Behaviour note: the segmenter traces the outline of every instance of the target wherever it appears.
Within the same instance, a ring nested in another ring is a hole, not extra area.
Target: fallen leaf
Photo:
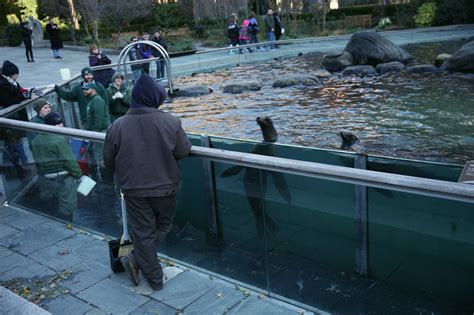
[[[264,299],[265,297],[265,295],[261,293],[259,293],[257,297],[260,299]]]
[[[73,226],[70,222],[69,224],[66,225],[66,228],[72,230]]]

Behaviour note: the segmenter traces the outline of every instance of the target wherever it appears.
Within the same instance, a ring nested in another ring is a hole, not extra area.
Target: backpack
[[[259,28],[257,24],[255,23],[250,23],[248,26],[248,32],[251,34],[257,34],[259,32]]]

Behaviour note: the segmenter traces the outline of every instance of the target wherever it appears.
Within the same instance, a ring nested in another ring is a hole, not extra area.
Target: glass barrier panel
[[[461,313],[472,310],[474,306],[472,295],[474,291],[474,208],[472,204],[379,189],[368,188],[369,210],[369,274],[371,278],[379,279],[392,287],[392,293],[401,296],[408,296],[415,291],[420,302],[419,308],[435,311],[444,310],[444,313]],[[405,161],[394,161],[382,158],[369,158],[369,165],[373,168],[384,169],[391,168],[397,172],[413,174],[424,177],[456,181],[462,170],[461,166]],[[369,290],[369,296],[378,294]]]
[[[214,163],[216,192],[218,199],[219,219],[227,212],[234,213],[240,208],[247,209],[246,221],[242,223],[237,231],[242,232],[242,227],[254,229],[254,242],[266,240],[266,256],[261,258],[261,264],[268,264],[269,291],[306,303],[311,304],[323,297],[324,290],[322,280],[318,282],[315,278],[329,280],[341,278],[341,273],[346,273],[348,278],[354,267],[355,237],[354,214],[354,203],[355,193],[352,185],[281,173],[245,168],[234,177],[226,176],[234,167],[220,163]],[[258,154],[348,166],[353,165],[353,155],[344,153],[281,145],[257,143],[213,137],[211,145],[215,148],[243,152],[252,152]],[[254,194],[263,197],[263,202],[254,200]],[[243,213],[239,212],[238,218],[243,218]],[[287,281],[291,281],[295,285],[289,286]],[[318,284],[320,288],[316,291]]]
[[[114,184],[113,174],[105,168],[95,158],[103,145],[80,139],[71,139],[63,136],[38,132],[34,133],[17,130],[13,128],[1,128],[2,140],[7,136],[2,147],[2,179],[7,201],[12,205],[43,213],[75,224],[79,226],[117,237],[121,235],[121,212],[119,195]],[[97,183],[87,196],[76,192],[79,184],[78,178],[82,175],[87,175]],[[11,139],[18,139],[18,137],[9,137],[8,134],[19,135],[25,135],[13,143]],[[25,152],[25,159],[21,158],[21,151]]]

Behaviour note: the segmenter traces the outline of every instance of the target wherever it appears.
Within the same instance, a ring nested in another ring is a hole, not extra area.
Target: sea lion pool
[[[193,98],[176,98],[164,107],[182,119],[185,130],[190,133],[205,134],[261,141],[261,131],[255,120],[259,116],[270,116],[279,134],[279,143],[286,144],[331,149],[339,149],[342,144],[337,132],[344,130],[355,133],[362,143],[362,150],[370,154],[421,160],[462,164],[473,157],[474,147],[474,77],[459,73],[431,73],[417,74],[405,72],[395,72],[368,77],[344,76],[336,74],[321,79],[324,87],[299,86],[273,89],[272,85],[277,78],[295,74],[315,75],[320,70],[323,54],[310,54],[304,56],[245,65],[187,77],[179,77],[174,81],[175,87],[186,85],[206,85],[215,91],[210,94]],[[233,94],[222,93],[222,84],[242,80],[259,80],[262,84],[262,90]],[[434,47],[425,45],[404,47],[416,57]],[[443,47],[453,47],[451,52],[460,45],[446,43]]]

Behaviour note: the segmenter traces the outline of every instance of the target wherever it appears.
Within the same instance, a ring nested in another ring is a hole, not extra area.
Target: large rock
[[[311,86],[321,86],[323,85],[321,81],[316,77],[307,75],[289,75],[291,76],[287,76],[277,79],[273,84],[273,88],[281,88],[298,85]]]
[[[257,91],[261,90],[262,86],[261,82],[260,82],[256,80],[251,80],[247,81],[236,81],[228,83],[226,83],[222,86],[223,90],[224,93],[239,94],[244,92],[245,91]]]
[[[213,90],[205,86],[184,86],[174,89],[171,95],[173,97],[193,97],[200,96],[212,93],[214,91]]]
[[[440,69],[433,65],[429,64],[424,64],[420,65],[416,65],[408,67],[406,70],[411,73],[432,73],[440,71]]]
[[[412,56],[389,40],[374,32],[364,31],[366,32],[359,32],[353,35],[344,50],[352,55],[354,65],[371,65],[375,66],[380,63],[385,63],[393,61],[398,61],[405,64],[412,60]]]
[[[376,71],[380,74],[384,74],[388,72],[399,72],[405,69],[406,67],[405,65],[400,62],[396,61],[392,61],[392,62],[378,64],[375,68]]]
[[[340,71],[347,67],[352,65],[353,63],[353,58],[351,54],[347,52],[341,52],[343,53],[338,53],[325,55],[323,60],[322,65],[326,70],[331,71],[331,72]]]
[[[467,72],[471,73],[474,72],[474,40],[463,45],[460,49],[453,53],[453,55],[449,58],[442,64],[441,69],[450,71]]]
[[[351,75],[364,76],[368,76],[376,74],[375,73],[375,68],[369,65],[358,65],[356,66],[352,66],[345,68],[342,74],[346,76]]]

